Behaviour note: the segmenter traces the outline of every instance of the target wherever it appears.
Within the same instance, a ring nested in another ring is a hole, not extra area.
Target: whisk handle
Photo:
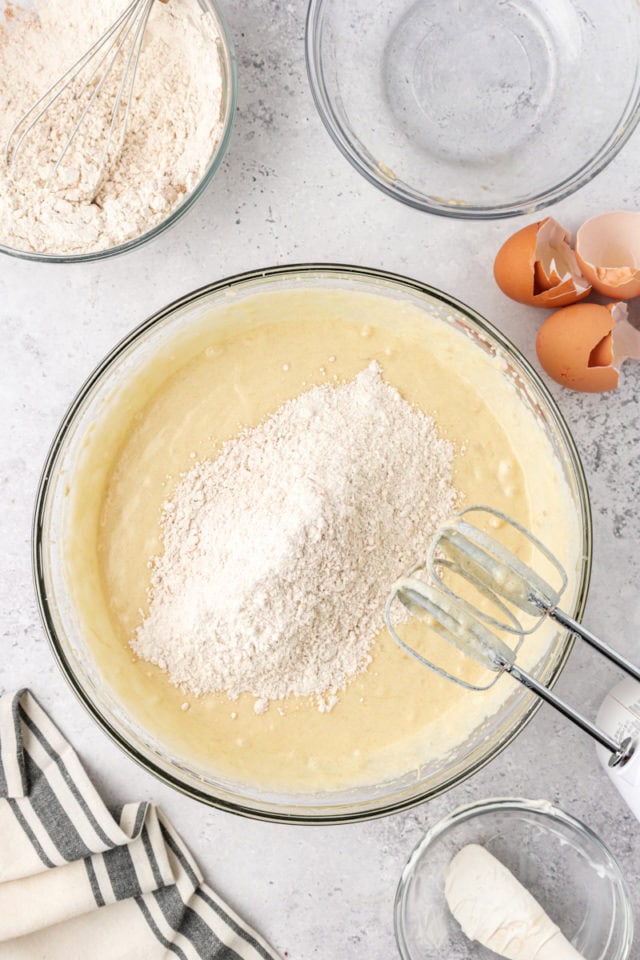
[[[511,676],[552,706],[564,716],[589,735],[612,754],[610,765],[615,766],[624,765],[630,758],[634,751],[634,744],[630,738],[621,742],[617,741],[571,707],[550,689],[537,681],[529,674],[514,663],[504,663],[503,667]]]
[[[640,681],[640,669],[579,623],[556,607],[551,607],[546,610],[548,615],[574,634],[578,636],[635,679]]]

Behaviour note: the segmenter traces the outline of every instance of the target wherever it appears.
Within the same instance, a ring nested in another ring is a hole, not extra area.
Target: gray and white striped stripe
[[[198,866],[176,832],[155,806],[145,803],[124,805],[114,814],[107,809],[72,748],[28,691],[0,697],[0,803],[6,803],[37,855],[43,871],[79,860],[84,862],[88,887],[97,908],[131,898],[137,905],[156,941],[167,953],[182,960],[279,960],[271,948],[204,883]]]
[[[19,704],[24,691],[19,691],[15,694],[3,696],[0,701],[0,797],[17,797],[24,796],[28,790],[28,785],[24,769],[20,727],[18,716]]]

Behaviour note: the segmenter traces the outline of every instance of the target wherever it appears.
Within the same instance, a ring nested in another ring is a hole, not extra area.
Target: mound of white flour
[[[37,0],[37,15],[14,14],[0,29],[0,243],[20,250],[62,254],[91,252],[115,246],[147,231],[177,207],[201,180],[221,134],[221,69],[214,25],[195,0],[173,0],[153,3],[142,49],[126,135],[122,149],[96,191],[97,175],[124,66],[121,56],[82,124],[78,135],[55,177],[50,176],[85,101],[74,100],[80,89],[69,89],[26,139],[10,169],[3,158],[7,137],[20,116],[59,78],[125,8],[126,0]]]
[[[150,592],[150,610],[132,643],[136,654],[168,671],[171,681],[197,694],[225,690],[232,698],[247,690],[257,698],[258,712],[270,700],[290,695],[315,696],[321,709],[330,708],[350,678],[367,667],[373,642],[383,625],[384,602],[394,578],[425,556],[435,529],[451,512],[458,496],[451,483],[452,445],[438,437],[433,421],[407,403],[394,388],[384,382],[378,365],[373,363],[348,384],[319,386],[282,406],[269,420],[223,444],[217,459],[201,461],[183,476],[172,499],[165,504],[162,527],[165,552],[154,561]]]

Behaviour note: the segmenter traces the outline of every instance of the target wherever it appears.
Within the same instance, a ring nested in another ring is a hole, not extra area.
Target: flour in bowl
[[[270,701],[291,695],[315,697],[320,709],[331,709],[340,690],[369,664],[374,640],[383,626],[384,602],[394,579],[426,554],[436,528],[451,514],[459,497],[451,481],[453,445],[438,436],[434,423],[383,380],[379,365],[373,363],[345,385],[319,385],[285,404],[262,424],[223,444],[216,459],[201,461],[183,475],[171,500],[165,503],[162,524],[164,552],[153,561],[149,611],[131,644],[136,654],[167,671],[172,682],[196,694],[219,691],[234,698],[245,691],[256,697],[256,712],[262,711]]]
[[[78,117],[77,86],[66,90],[58,102],[26,137],[11,168],[3,158],[8,136],[17,121],[105,30],[126,7],[125,0],[37,0],[36,13],[25,14],[8,7],[12,16],[0,25],[0,208],[0,243],[22,251],[52,254],[81,254],[116,246],[144,233],[163,220],[192,192],[203,176],[222,134],[222,69],[212,17],[204,13],[196,0],[174,0],[153,3],[144,38],[125,139],[117,159],[110,163],[99,186],[96,177],[124,67],[122,55],[116,63],[55,176],[50,176]]]

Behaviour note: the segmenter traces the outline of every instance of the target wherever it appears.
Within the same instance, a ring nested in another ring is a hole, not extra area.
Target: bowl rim
[[[69,264],[100,261],[132,251],[154,239],[171,227],[187,213],[209,185],[220,166],[225,155],[230,141],[236,112],[238,92],[236,53],[226,19],[215,0],[197,0],[200,7],[214,16],[218,34],[216,45],[220,44],[222,52],[223,74],[226,83],[222,91],[226,94],[222,134],[201,178],[192,191],[164,219],[141,234],[114,246],[84,253],[60,254],[20,250],[0,243],[0,253],[18,259],[43,263]]]
[[[370,164],[354,142],[336,112],[327,88],[321,46],[322,19],[328,0],[309,0],[305,26],[305,55],[307,74],[313,100],[324,126],[334,143],[353,168],[371,184],[387,195],[416,209],[447,218],[470,220],[486,220],[503,219],[532,214],[566,198],[586,185],[608,166],[631,137],[640,121],[640,78],[637,83],[611,135],[586,163],[555,185],[527,199],[485,206],[452,203],[414,191],[400,180],[392,181],[383,177],[378,164]]]
[[[616,857],[602,839],[585,823],[549,801],[525,799],[518,797],[491,797],[459,806],[430,827],[412,851],[402,871],[394,899],[394,933],[401,960],[417,960],[411,954],[406,942],[403,915],[404,899],[418,861],[426,850],[450,829],[476,817],[497,812],[528,813],[562,823],[581,837],[585,837],[600,848],[615,872],[615,883],[621,895],[624,940],[621,949],[613,960],[628,960],[633,942],[635,925],[629,884]]]
[[[548,414],[558,431],[574,471],[574,480],[581,509],[584,543],[580,584],[573,615],[579,620],[585,608],[592,568],[592,514],[584,468],[574,440],[555,400],[537,372],[515,346],[489,321],[461,301],[425,283],[394,273],[372,268],[334,263],[300,263],[274,266],[233,275],[202,286],[178,298],[148,317],[120,340],[98,364],[76,393],[60,423],[49,448],[39,480],[33,514],[31,545],[32,573],[39,615],[53,654],[65,678],[84,707],[114,742],[140,766],[180,792],[216,808],[260,820],[285,823],[314,824],[336,824],[374,819],[414,807],[455,787],[496,758],[525,728],[543,703],[539,698],[531,697],[532,702],[523,708],[520,720],[471,767],[430,789],[380,803],[373,800],[360,802],[357,807],[336,803],[332,808],[284,810],[280,803],[236,801],[214,796],[183,781],[125,739],[93,701],[66,656],[58,636],[47,593],[46,580],[47,563],[44,548],[45,515],[51,480],[55,474],[56,462],[76,415],[93,387],[116,360],[147,331],[180,309],[212,294],[265,279],[313,276],[320,278],[381,280],[399,288],[427,296],[461,313],[498,343],[503,350],[515,357],[545,401]],[[575,642],[571,634],[566,633],[556,664],[546,683],[552,687],[560,676]]]

